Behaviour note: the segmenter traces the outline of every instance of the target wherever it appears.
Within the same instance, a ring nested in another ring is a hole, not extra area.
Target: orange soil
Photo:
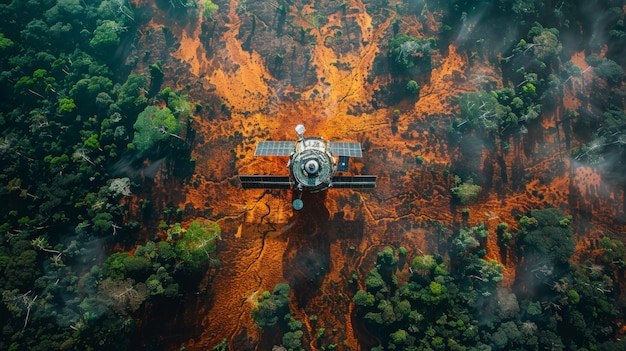
[[[218,221],[224,232],[218,246],[221,267],[207,284],[211,295],[196,298],[184,312],[185,318],[175,321],[189,326],[190,332],[162,339],[169,349],[205,350],[227,338],[233,350],[244,345],[257,345],[256,349],[263,349],[261,330],[255,327],[250,315],[259,294],[281,282],[295,283],[294,295],[304,302],[291,305],[298,318],[305,321],[306,334],[313,340],[318,328],[334,329],[341,349],[360,349],[350,319],[352,291],[347,282],[353,270],[364,276],[378,251],[388,245],[409,247],[408,262],[421,252],[434,253],[447,240],[436,233],[434,221],[453,227],[461,222],[460,210],[450,206],[450,190],[454,181],[443,174],[459,151],[447,146],[444,130],[451,121],[442,119],[433,134],[428,127],[437,117],[455,113],[449,97],[476,90],[476,81],[485,77],[498,82],[498,72],[479,62],[468,63],[468,57],[451,44],[435,66],[428,81],[422,84],[419,99],[355,115],[348,114],[350,107],[360,103],[368,104],[375,88],[390,81],[388,76],[375,77],[373,83],[367,81],[384,37],[389,34],[393,15],[376,28],[359,0],[348,0],[349,13],[361,27],[361,47],[342,56],[323,44],[325,37],[333,34],[332,26],[341,25],[341,13],[329,16],[329,22],[320,28],[312,54],[312,68],[317,70],[318,82],[304,92],[288,85],[280,89],[300,93],[302,98],[296,101],[280,101],[276,91],[281,84],[272,77],[259,53],[244,51],[237,36],[241,22],[236,12],[238,0],[230,0],[222,38],[212,38],[210,57],[200,38],[201,16],[182,28],[161,15],[154,16],[144,30],[167,26],[181,45],[164,66],[166,77],[181,87],[188,83],[198,82],[215,90],[201,98],[219,97],[230,109],[230,118],[196,118],[194,126],[202,140],[194,146],[193,157],[198,161],[195,173],[188,183],[169,182],[166,189],[155,190],[157,202],[172,201],[181,207],[191,204],[196,209],[211,210],[209,217]],[[523,189],[515,190],[505,184],[503,193],[484,191],[479,202],[471,207],[470,226],[484,221],[492,234],[488,241],[488,257],[505,263],[505,284],[510,285],[514,278],[515,261],[502,256],[496,242],[495,228],[501,221],[516,229],[512,209],[528,210],[553,206],[566,212],[588,210],[594,214],[593,225],[610,228],[615,217],[624,214],[620,194],[603,182],[599,171],[572,163],[562,146],[563,132],[557,122],[560,111],[543,121],[544,137],[526,153],[523,146],[530,136],[522,135],[520,144],[511,140],[512,150],[505,156],[507,177],[513,180],[513,162],[521,162],[527,173],[537,175]],[[276,191],[242,191],[234,181],[237,173],[286,174],[285,160],[277,158],[253,158],[254,145],[261,140],[294,140],[293,128],[298,122],[306,125],[308,135],[321,135],[327,139],[369,141],[372,146],[361,159],[353,160],[350,171],[379,175],[378,187],[373,191],[331,191],[306,203],[307,208],[298,214],[291,210],[291,193]],[[317,283],[301,283],[299,258],[311,251],[316,255],[331,259]],[[578,77],[565,87],[564,109],[573,109],[578,103],[573,90],[583,88]],[[425,25],[413,17],[404,22],[436,27],[433,15],[427,12],[429,20]],[[402,111],[393,134],[391,114],[396,107]],[[584,54],[579,52],[571,59],[584,70]],[[176,64],[186,66],[186,76],[174,76]],[[578,241],[583,249],[598,232]],[[335,62],[349,63],[351,70],[339,69]],[[415,164],[415,155],[421,155],[425,161],[420,167]],[[399,273],[400,279],[406,279],[408,269],[405,265]],[[311,314],[319,315],[317,324],[307,321]],[[296,24],[311,27],[300,17],[295,17]],[[307,348],[317,350],[316,342],[311,341]],[[482,162],[493,157],[484,151]],[[498,168],[494,173],[494,181],[500,178]],[[311,98],[314,89],[322,93]],[[351,196],[361,200],[355,206]],[[561,172],[555,165],[564,162]],[[301,11],[312,11],[312,4]],[[241,132],[241,139],[230,139]]]

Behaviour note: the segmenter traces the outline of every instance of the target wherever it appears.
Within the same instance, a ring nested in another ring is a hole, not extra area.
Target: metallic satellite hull
[[[280,141],[264,141],[259,143],[255,152],[255,156],[289,156],[287,167],[289,171],[289,176],[271,175],[239,175],[240,183],[244,189],[287,189],[294,188],[301,192],[305,191],[314,192],[322,191],[331,188],[349,188],[366,189],[375,187],[377,178],[375,175],[349,176],[337,175],[337,173],[347,172],[350,157],[362,157],[362,150],[359,142],[340,142],[326,141],[320,137],[303,137],[304,128],[301,124],[296,127],[299,138],[296,142]],[[294,203],[294,209],[302,206],[297,199]]]

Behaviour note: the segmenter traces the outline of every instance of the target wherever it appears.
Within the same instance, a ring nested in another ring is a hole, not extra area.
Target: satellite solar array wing
[[[241,184],[244,189],[287,189],[291,188],[292,184],[288,176],[259,175],[240,175],[239,177]]]
[[[377,176],[371,175],[367,175],[363,176],[336,176],[332,178],[332,188],[375,188]]]
[[[295,147],[294,142],[288,141],[260,141],[257,145],[255,156],[288,156],[295,151]]]
[[[361,144],[357,142],[336,142],[330,141],[328,143],[328,147],[333,155],[339,156],[358,157],[362,157],[362,153]]]
[[[339,156],[336,170],[339,172],[347,172],[349,167],[349,157],[347,156]]]

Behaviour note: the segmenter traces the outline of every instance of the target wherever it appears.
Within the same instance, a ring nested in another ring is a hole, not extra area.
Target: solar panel
[[[295,150],[295,146],[294,142],[288,141],[262,141],[257,144],[257,147],[255,152],[255,156],[289,156]]]
[[[357,142],[335,142],[329,141],[328,145],[330,152],[334,155],[341,156],[358,157],[362,157],[362,153],[361,144]]]
[[[349,163],[349,156],[339,156],[338,162],[337,165],[337,171],[340,172],[346,172],[348,171]]]
[[[288,176],[259,175],[240,175],[239,177],[241,184],[244,189],[287,189],[291,188],[292,184]]]
[[[375,188],[377,176],[367,175],[365,176],[337,176],[333,177],[332,182],[332,188]]]

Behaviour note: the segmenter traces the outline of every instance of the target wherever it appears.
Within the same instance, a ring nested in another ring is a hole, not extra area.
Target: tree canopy
[[[169,139],[171,134],[177,134],[179,131],[179,124],[177,119],[168,107],[160,108],[152,105],[147,107],[138,115],[137,120],[134,125],[135,132],[133,140],[133,144],[138,150],[143,151],[150,150],[156,143]]]

